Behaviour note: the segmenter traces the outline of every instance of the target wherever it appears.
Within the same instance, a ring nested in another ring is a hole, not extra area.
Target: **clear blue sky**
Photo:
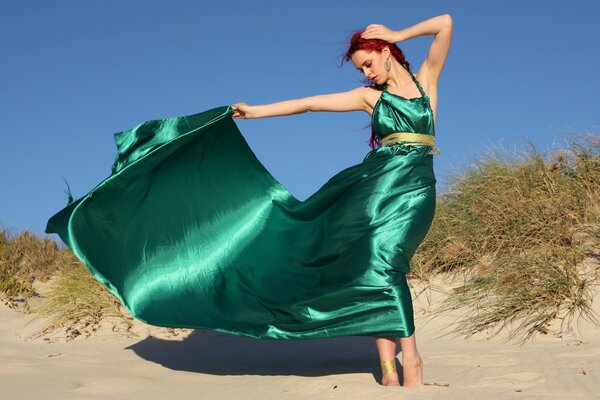
[[[436,141],[443,154],[434,159],[439,191],[443,190],[448,177],[493,146],[520,147],[528,137],[540,151],[564,145],[564,137],[573,133],[596,132],[599,125],[600,7],[596,1],[344,1],[148,1],[5,1],[0,4],[0,110],[2,121],[0,152],[0,225],[14,232],[26,229],[42,235],[48,218],[67,204],[65,178],[78,199],[108,176],[116,152],[112,134],[148,120],[189,114],[242,101],[255,104],[349,90],[362,84],[360,75],[351,64],[336,66],[351,34],[373,22],[398,30],[445,12],[453,15],[454,37],[447,63],[440,79]],[[360,162],[368,151],[369,117],[366,113],[309,113],[284,117],[237,121],[240,130],[266,168],[299,199],[304,200],[338,171]],[[399,44],[416,72],[431,44],[432,36],[420,37]]]

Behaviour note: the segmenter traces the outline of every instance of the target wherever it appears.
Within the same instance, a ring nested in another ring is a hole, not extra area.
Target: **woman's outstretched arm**
[[[345,92],[313,96],[283,101],[269,104],[252,106],[246,103],[236,103],[231,106],[234,111],[232,118],[260,118],[289,115],[302,113],[310,111],[330,111],[335,112],[362,111],[369,111],[369,106],[366,100],[366,92],[372,89],[365,87],[361,87]]]

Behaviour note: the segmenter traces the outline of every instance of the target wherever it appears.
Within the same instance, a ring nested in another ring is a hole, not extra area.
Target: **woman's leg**
[[[417,349],[415,334],[404,338],[400,338],[400,343],[402,354],[403,380],[403,386],[408,387],[423,384],[423,362]]]
[[[407,387],[423,384],[423,363],[416,346],[416,340],[415,333],[409,337],[404,338],[400,338],[400,342],[402,353],[403,385]],[[388,338],[378,337],[375,339],[377,349],[379,354],[380,362],[389,361],[395,361],[396,357],[396,338]],[[382,373],[382,385],[389,386],[399,386],[399,378],[397,372],[387,373],[387,375],[384,370]]]
[[[375,340],[377,349],[379,354],[380,362],[392,361],[394,366],[396,361],[396,339],[394,338],[376,337]],[[399,386],[399,378],[397,372],[393,372],[387,373],[384,369],[382,372],[382,385],[389,386]]]

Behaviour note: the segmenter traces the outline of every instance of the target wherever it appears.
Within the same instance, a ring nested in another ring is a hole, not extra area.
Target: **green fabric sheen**
[[[414,333],[413,310],[406,278],[411,258],[429,229],[435,210],[435,180],[430,146],[383,146],[368,152],[362,162],[338,172],[305,201],[299,201],[269,173],[253,153],[232,118],[232,107],[222,106],[193,115],[149,121],[114,135],[118,151],[110,176],[78,200],[73,201],[49,219],[45,232],[57,234],[99,281],[111,291],[134,317],[151,325],[206,329],[263,339],[311,339],[353,335],[405,337]],[[373,114],[373,127],[380,133],[407,131],[433,134],[432,116],[423,106],[428,99],[407,99],[384,92]]]

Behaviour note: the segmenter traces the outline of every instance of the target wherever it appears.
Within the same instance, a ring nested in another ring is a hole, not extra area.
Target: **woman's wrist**
[[[258,105],[253,105],[255,106],[250,106],[249,113],[251,116],[251,118],[263,118],[264,116],[265,115],[261,115],[261,109],[264,109],[264,106]]]
[[[393,43],[399,43],[405,41],[407,38],[405,34],[405,29],[397,31],[393,31]]]

